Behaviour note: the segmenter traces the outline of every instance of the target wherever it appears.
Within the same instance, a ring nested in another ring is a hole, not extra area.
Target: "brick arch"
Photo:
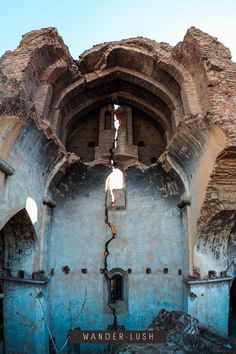
[[[232,146],[224,149],[218,156],[216,160],[214,169],[213,170],[206,190],[204,203],[203,203],[198,220],[198,229],[203,230],[208,221],[212,219],[212,217],[222,210],[229,210],[236,209],[236,149]]]
[[[170,123],[165,116],[165,115],[161,109],[150,104],[144,100],[140,99],[134,95],[119,91],[119,92],[115,93],[114,95],[117,101],[121,104],[129,105],[133,106],[147,114],[155,120],[162,128],[166,136],[166,141],[171,135],[172,129]],[[109,102],[107,95],[102,95],[93,100],[92,105],[90,100],[88,100],[72,111],[70,119],[66,126],[66,122],[63,123],[60,134],[62,141],[66,141],[68,137],[72,132],[74,128],[73,127],[80,119],[82,117],[89,112],[97,108],[101,107]]]
[[[57,131],[66,130],[66,126],[70,120],[81,110],[82,110],[84,105],[93,105],[98,100],[100,95],[106,97],[106,101],[111,101],[113,95],[116,96],[121,92],[130,96],[136,97],[137,102],[143,101],[142,96],[146,98],[146,104],[153,107],[153,109],[158,109],[158,105],[160,106],[159,110],[162,111],[162,117],[165,117],[166,123],[164,124],[170,126],[172,131],[178,123],[183,115],[181,104],[182,103],[162,85],[160,85],[136,74],[131,71],[120,68],[115,68],[114,70],[101,74],[99,78],[95,77],[90,81],[87,80],[85,85],[81,82],[73,83],[60,98],[55,105],[54,109],[59,113],[57,127]],[[53,120],[52,116],[49,120]],[[119,84],[116,88],[116,83]]]
[[[167,45],[158,45],[156,42],[140,38],[135,38],[131,40],[125,40],[96,46],[82,54],[78,63],[78,67],[83,75],[68,85],[62,90],[55,95],[52,102],[48,119],[56,124],[58,133],[61,130],[65,131],[65,125],[62,123],[66,121],[78,110],[79,111],[84,102],[84,98],[81,96],[84,91],[87,93],[95,87],[99,89],[107,82],[111,82],[119,78],[125,81],[136,84],[137,88],[144,89],[156,95],[157,99],[161,99],[169,108],[172,115],[170,123],[174,132],[180,122],[186,119],[193,117],[201,116],[201,109],[198,100],[197,94],[193,80],[189,72],[174,55],[174,49]],[[93,102],[93,97],[91,97],[89,102]],[[77,104],[74,98],[77,97]]]
[[[181,99],[184,101],[186,113],[189,113],[194,115],[202,113],[201,111],[194,83],[189,71],[180,61],[176,54],[178,45],[174,48],[168,45],[169,44],[158,43],[145,38],[132,38],[134,39],[123,40],[118,42],[114,42],[96,46],[82,54],[79,64],[80,70],[85,74],[99,71],[99,74],[106,69],[110,69],[116,66],[118,67],[129,68],[138,73],[142,74],[150,78],[161,77],[156,73],[161,71],[162,75],[166,75],[165,81],[167,82],[171,80],[175,83],[175,89],[178,87],[184,95]]]

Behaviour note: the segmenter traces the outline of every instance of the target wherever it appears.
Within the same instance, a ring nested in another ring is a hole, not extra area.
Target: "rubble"
[[[125,344],[113,347],[111,352],[114,354],[143,354],[141,353],[150,354],[171,354],[196,353],[194,354],[202,353],[206,354],[225,353],[235,353],[235,345],[228,340],[227,338],[221,337],[205,329],[200,327],[197,319],[181,311],[168,311],[162,308],[157,317],[153,320],[147,330],[158,331],[165,330],[167,333],[167,342],[163,344],[164,343],[153,344],[149,343],[141,344]]]

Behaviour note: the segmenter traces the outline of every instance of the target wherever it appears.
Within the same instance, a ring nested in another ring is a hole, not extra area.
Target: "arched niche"
[[[31,274],[33,269],[33,258],[35,245],[37,238],[35,230],[28,213],[27,213],[26,209],[22,209],[22,210],[16,213],[5,225],[0,232],[0,256],[0,265],[2,269],[2,273],[12,275],[18,276],[20,270],[27,274]]]
[[[128,294],[129,290],[128,277],[128,272],[120,268],[112,268],[107,274],[107,280],[104,276],[104,293],[103,297],[104,303],[104,313],[112,313],[114,308],[117,314],[124,314],[128,312]]]
[[[201,232],[199,232],[197,241],[195,245],[194,252],[194,263],[200,270],[201,276],[207,276],[209,271],[216,271],[216,276],[220,276],[223,272],[234,269],[235,255],[235,210],[222,210],[222,211],[213,216]]]

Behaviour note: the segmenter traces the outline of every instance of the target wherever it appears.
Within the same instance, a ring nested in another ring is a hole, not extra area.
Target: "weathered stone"
[[[199,327],[198,320],[183,312],[167,311],[162,309],[158,315],[149,326],[149,330],[159,331],[166,330],[167,334],[167,343],[153,344],[148,343],[142,344],[129,344],[112,347],[112,353],[134,354],[145,353],[155,354],[158,353],[162,354],[163,353],[167,354],[182,353],[223,353],[224,351],[224,347],[227,343],[224,339],[206,330],[204,330]],[[231,344],[231,350],[235,347]]]
[[[4,306],[6,352],[48,353],[48,318],[52,333],[51,345],[56,351],[67,346],[67,334],[74,325],[86,328],[105,328],[112,323],[112,312],[104,313],[104,299],[110,299],[111,278],[106,277],[110,270],[127,276],[118,290],[114,290],[122,306],[117,320],[120,327],[143,329],[163,306],[169,311],[162,311],[152,324],[153,328],[167,328],[169,333],[167,346],[145,346],[146,352],[165,353],[209,350],[209,337],[205,333],[200,341],[198,323],[190,315],[197,314],[198,321],[218,333],[227,333],[229,313],[229,284],[236,271],[235,211],[236,207],[236,126],[236,64],[232,62],[229,50],[215,38],[191,26],[182,42],[174,46],[140,37],[100,44],[81,54],[79,60],[74,60],[55,28],[46,28],[25,34],[16,51],[4,53],[0,61],[0,156],[6,163],[0,172],[0,222],[2,239],[0,257],[3,275],[12,272],[20,277],[19,283],[10,284],[7,279]],[[121,170],[124,180],[122,188],[114,189],[113,196],[118,204],[106,197],[105,182],[113,167]],[[33,273],[34,277],[51,278],[51,284],[45,291],[32,289],[34,283],[21,283]],[[36,215],[34,221],[27,219],[26,202],[29,197],[35,202]],[[127,350],[142,353],[144,347],[138,345]],[[83,347],[82,352],[95,352],[99,347]],[[113,125],[114,113],[119,118],[119,129]],[[19,306],[20,295],[28,306]],[[213,347],[217,353],[219,343],[217,338]],[[29,335],[30,328],[37,332],[34,337]],[[122,296],[122,285],[125,289],[126,297]],[[189,283],[183,283],[183,276]]]

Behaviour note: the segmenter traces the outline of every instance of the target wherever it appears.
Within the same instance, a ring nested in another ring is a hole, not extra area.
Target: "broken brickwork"
[[[54,345],[63,347],[75,313],[79,313],[79,299],[86,314],[76,325],[109,325],[112,321],[103,312],[103,257],[104,245],[108,240],[104,220],[105,194],[105,181],[111,171],[109,152],[106,143],[113,134],[108,133],[109,125],[104,123],[109,117],[109,107],[121,105],[123,135],[113,156],[115,164],[124,174],[125,209],[109,210],[109,221],[116,226],[119,236],[109,245],[108,270],[118,268],[126,272],[129,286],[129,309],[121,324],[128,327],[135,322],[141,329],[164,305],[169,310],[186,310],[217,332],[228,333],[229,284],[236,271],[235,246],[236,172],[236,64],[231,61],[230,51],[215,38],[191,26],[182,41],[174,46],[140,37],[99,44],[81,54],[79,59],[72,58],[66,45],[55,28],[46,28],[25,34],[16,50],[6,52],[0,59],[0,227],[1,235],[10,227],[9,234],[14,235],[14,216],[24,211],[26,198],[33,197],[38,209],[38,219],[33,228],[34,240],[27,236],[25,219],[20,223],[22,232],[13,248],[20,266],[30,263],[30,269],[18,269],[28,274],[43,274],[42,279],[24,279],[26,286],[19,287],[14,283],[6,286],[6,338],[12,338],[9,323],[15,323],[18,333],[18,295],[31,305],[25,328],[35,325],[32,315],[37,306],[38,317],[48,314],[56,339]],[[44,339],[37,346],[43,353],[48,343],[48,334],[45,323],[37,327],[39,337]],[[43,308],[34,296],[33,286],[45,287],[44,293],[40,287]],[[25,351],[34,352],[34,339],[27,341]],[[10,240],[3,248],[1,260],[4,265],[4,254],[9,254]],[[206,313],[200,311],[208,303],[212,304]],[[30,256],[30,262],[23,262],[26,254]],[[12,351],[11,343],[7,340],[8,351]],[[49,288],[43,278],[52,281]],[[87,280],[89,289],[87,306]],[[136,305],[143,310],[139,314]],[[71,271],[65,272],[65,265]]]

